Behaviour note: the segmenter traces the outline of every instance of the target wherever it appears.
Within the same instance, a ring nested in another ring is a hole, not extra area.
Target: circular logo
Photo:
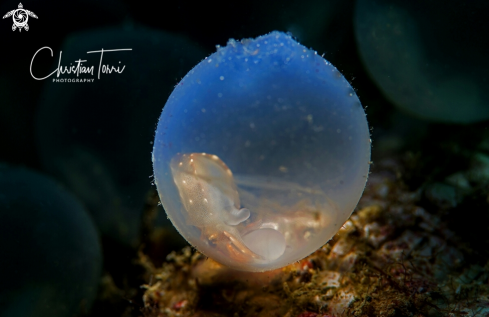
[[[25,26],[28,20],[28,16],[24,9],[17,9],[13,15],[13,20],[15,24],[17,27],[21,27]]]
[[[12,31],[14,31],[18,29],[20,31],[23,29],[27,31],[29,30],[29,25],[27,24],[29,16],[37,19],[38,17],[31,11],[23,9],[23,4],[19,2],[18,9],[12,10],[6,13],[3,17],[3,19],[10,17],[12,17],[13,20]]]

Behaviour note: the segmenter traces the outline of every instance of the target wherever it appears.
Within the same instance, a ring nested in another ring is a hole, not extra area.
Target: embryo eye
[[[364,189],[369,169],[370,153],[370,137],[364,109],[351,86],[334,66],[284,33],[273,32],[257,38],[238,41],[230,40],[228,44],[201,62],[183,78],[169,97],[159,120],[154,143],[153,160],[155,181],[163,205],[170,220],[186,240],[207,256],[232,268],[249,271],[263,271],[281,267],[303,258],[322,246],[337,232],[353,211]]]

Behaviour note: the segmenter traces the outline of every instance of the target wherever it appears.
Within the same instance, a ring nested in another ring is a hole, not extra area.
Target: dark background
[[[137,181],[143,184],[137,189],[143,193],[155,191],[151,181],[151,144],[158,117],[174,85],[201,59],[215,51],[215,45],[225,46],[228,39],[252,38],[276,30],[292,33],[300,43],[315,50],[336,66],[353,86],[366,110],[373,140],[372,157],[374,161],[390,157],[403,159],[409,172],[403,175],[405,183],[414,190],[425,183],[442,181],[451,174],[469,167],[474,152],[487,136],[487,120],[463,125],[429,121],[401,112],[384,95],[369,75],[360,57],[354,34],[354,0],[254,1],[241,2],[169,1],[158,4],[138,1],[92,0],[88,1],[23,1],[24,8],[36,13],[38,19],[29,18],[30,31],[11,31],[12,18],[0,20],[1,57],[0,70],[0,163],[15,166],[23,166],[51,176],[66,184],[66,180],[48,167],[41,156],[46,150],[39,138],[40,105],[51,97],[46,91],[49,79],[42,81],[33,80],[29,71],[30,62],[35,52],[44,45],[53,48],[54,58],[49,58],[46,52],[36,62],[34,70],[37,74],[46,74],[54,70],[61,49],[69,50],[68,44],[76,46],[75,42],[65,42],[85,32],[102,32],[106,27],[127,28],[145,28],[167,32],[185,39],[185,43],[175,49],[178,54],[159,55],[149,49],[143,55],[151,62],[148,66],[128,57],[125,72],[117,77],[105,77],[92,83],[91,95],[82,95],[68,100],[92,101],[87,107],[99,111],[86,118],[100,117],[127,120],[119,124],[102,120],[84,128],[88,135],[107,125],[113,130],[109,137],[98,139],[97,153],[109,161],[113,150],[109,145],[118,136],[124,136],[124,129],[137,129],[131,126],[144,126],[144,132],[138,134],[130,130],[136,141],[144,143],[138,150],[116,147],[117,155],[129,157],[142,166]],[[134,308],[130,314],[137,316],[140,303],[140,294],[128,292],[143,283],[141,270],[130,262],[137,256],[138,244],[127,244],[111,236],[102,235],[104,254],[104,274],[110,275],[121,292],[113,302],[97,299],[92,315],[120,315],[129,307]],[[111,97],[121,95],[121,109],[126,101],[131,114],[139,109],[146,114],[140,118],[132,116],[118,116],[118,109],[110,104]],[[470,32],[488,38],[483,31],[488,22],[471,23],[471,18],[456,23]],[[134,52],[146,49],[143,43],[116,41],[107,35],[107,43],[111,43],[105,49],[133,46]],[[450,22],[431,15],[433,11],[418,10],[419,17],[446,24],[448,32],[454,29]],[[111,174],[118,183],[125,172],[131,170],[132,166],[121,166],[116,162]],[[1,1],[0,11],[2,15],[18,6],[18,1]],[[162,252],[166,254],[173,248],[180,248],[184,243],[177,236]],[[443,1],[429,1],[431,8],[448,6],[454,3]],[[131,204],[144,206],[146,197],[142,194],[131,200]],[[75,84],[58,83],[55,89],[76,89]],[[486,49],[486,41],[479,44],[472,42],[470,50]],[[59,118],[68,126],[74,117]],[[138,78],[138,71],[152,76]],[[96,43],[104,43],[105,38],[98,38]],[[468,10],[480,11],[488,8],[474,8]],[[149,104],[153,110],[145,113]],[[74,105],[66,103],[67,110]],[[105,141],[107,153],[102,150]],[[74,60],[64,60],[64,65]],[[129,124],[130,120],[142,121]],[[158,261],[165,259],[162,253]],[[90,50],[80,47],[81,52]]]

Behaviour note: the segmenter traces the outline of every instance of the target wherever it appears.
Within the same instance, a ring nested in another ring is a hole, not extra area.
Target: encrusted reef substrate
[[[479,251],[472,248],[457,232],[452,230],[450,213],[458,206],[446,203],[451,199],[446,191],[439,191],[430,186],[423,186],[416,190],[409,190],[401,179],[404,172],[401,161],[389,159],[377,163],[367,185],[366,191],[357,209],[338,234],[320,249],[306,258],[282,269],[261,273],[233,272],[187,247],[181,253],[171,253],[161,267],[153,269],[145,256],[141,259],[149,270],[149,284],[142,286],[146,289],[144,299],[144,316],[286,316],[290,317],[341,316],[486,316],[489,312],[489,263]],[[459,187],[452,187],[457,195],[462,195]]]

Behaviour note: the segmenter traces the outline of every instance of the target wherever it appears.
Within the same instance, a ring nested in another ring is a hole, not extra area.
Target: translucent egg
[[[434,121],[454,123],[470,123],[489,119],[489,100],[487,92],[487,76],[489,47],[486,36],[480,36],[489,32],[489,25],[486,21],[489,13],[489,1],[474,1],[466,2],[454,0],[425,2],[396,0],[360,0],[356,2],[355,17],[355,29],[357,45],[365,66],[372,78],[388,99],[397,107],[416,116]]]
[[[97,231],[86,210],[77,199],[54,181],[38,173],[22,168],[9,168],[0,166],[0,214],[2,219],[0,223],[0,253],[2,257],[0,264],[0,316],[19,317],[65,317],[86,315],[96,296],[102,268],[102,252]]]
[[[263,36],[238,42],[233,40],[197,65],[178,84],[165,105],[157,126],[153,154],[154,175],[160,198],[169,218],[178,230],[190,243],[207,256],[231,268],[248,271],[263,271],[281,267],[305,257],[322,246],[337,232],[353,211],[363,191],[369,170],[370,150],[369,130],[364,111],[352,87],[334,66],[284,33],[274,32]]]

